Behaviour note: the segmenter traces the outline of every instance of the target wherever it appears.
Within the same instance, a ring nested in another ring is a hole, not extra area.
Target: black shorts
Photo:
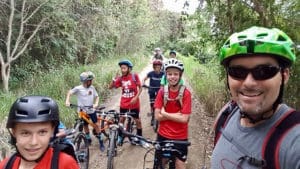
[[[188,151],[188,147],[187,145],[183,145],[175,144],[175,148],[181,152],[181,154],[175,153],[175,156],[180,160],[184,162],[187,160]],[[158,134],[157,135],[157,141],[171,140],[175,140],[176,139],[173,139],[169,139]],[[188,141],[188,139],[177,139],[176,140],[177,141]]]
[[[126,113],[130,111],[132,113],[133,113],[131,116],[136,119],[140,118],[139,117],[139,109],[126,109],[120,108],[120,113]]]

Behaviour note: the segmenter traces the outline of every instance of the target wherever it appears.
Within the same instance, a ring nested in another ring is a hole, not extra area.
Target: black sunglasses
[[[265,80],[269,79],[273,77],[279,72],[281,68],[277,66],[265,65],[260,65],[253,68],[249,69],[239,66],[232,66],[227,68],[227,71],[229,75],[233,78],[238,80],[242,80],[246,79],[246,78],[250,72],[255,80]]]

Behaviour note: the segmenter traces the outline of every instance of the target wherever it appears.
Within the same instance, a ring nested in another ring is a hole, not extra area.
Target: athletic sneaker
[[[122,146],[123,142],[123,137],[119,136],[118,135],[117,144],[118,146]]]

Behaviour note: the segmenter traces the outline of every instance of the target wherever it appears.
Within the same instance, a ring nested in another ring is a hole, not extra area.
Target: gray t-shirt
[[[77,102],[78,106],[93,106],[94,101],[98,95],[98,94],[94,86],[91,85],[90,87],[86,88],[82,85],[78,85],[80,86],[77,86],[72,89],[71,88],[71,93],[77,96]],[[87,111],[88,114],[93,113],[93,111]]]
[[[240,112],[235,112],[228,122],[224,130],[242,147],[246,150],[248,154],[257,159],[262,160],[262,148],[263,142],[267,134],[270,129],[283,114],[286,113],[289,108],[288,106],[284,104],[279,109],[271,118],[267,120],[263,123],[257,126],[253,127],[244,127],[240,125]],[[260,168],[251,165],[245,160],[240,160],[241,157],[245,156],[244,152],[240,151],[240,149],[231,142],[225,139],[223,135],[221,135],[212,153],[211,166],[212,169],[255,169]],[[283,169],[300,169],[300,124],[291,129],[284,138],[280,147],[279,155],[280,167]]]

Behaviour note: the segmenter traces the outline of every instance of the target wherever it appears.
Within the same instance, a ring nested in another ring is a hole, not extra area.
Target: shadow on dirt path
[[[212,138],[210,132],[212,126],[213,118],[206,115],[209,114],[204,112],[201,104],[196,98],[192,96],[193,103],[192,104],[192,113],[191,118],[189,124],[189,139],[192,144],[189,148],[189,151],[187,163],[187,169],[202,169],[203,166],[207,166],[209,169],[209,157],[211,153],[212,145]],[[131,143],[124,143],[123,147],[118,147],[118,154],[115,160],[115,169],[143,169],[144,156],[147,150],[140,146],[129,145]],[[140,97],[141,107],[141,111],[140,113],[142,121],[143,127],[143,136],[151,139],[155,139],[156,135],[150,125],[150,117],[147,116],[147,114],[150,110],[148,94],[147,89],[143,89],[143,91]],[[90,148],[90,169],[106,169],[106,160],[107,162],[106,152],[100,152],[99,147],[98,141],[94,140]],[[112,109],[119,110],[119,101],[121,92],[120,89],[114,89],[110,98],[104,104],[107,110]],[[142,70],[139,74],[140,80],[144,78],[148,72],[152,70],[152,65],[150,64]],[[153,156],[150,154],[146,160],[145,168],[151,169],[153,162]],[[186,86],[193,92],[186,80],[185,82]],[[106,141],[106,149],[107,147],[108,141]]]

